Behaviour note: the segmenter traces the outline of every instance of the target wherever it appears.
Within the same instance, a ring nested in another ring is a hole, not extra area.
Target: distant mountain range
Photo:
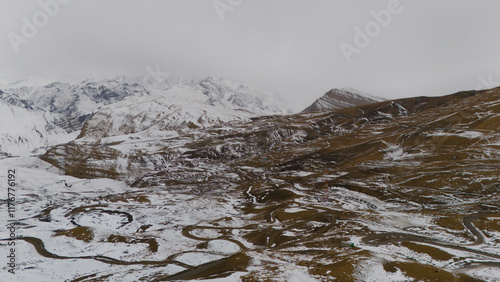
[[[274,92],[264,90],[231,80],[210,77],[200,80],[181,81],[167,78],[160,81],[148,76],[117,76],[112,78],[88,79],[70,82],[57,82],[46,83],[27,80],[1,85],[0,105],[4,110],[2,114],[2,128],[0,132],[0,152],[16,155],[21,154],[40,153],[40,147],[46,147],[74,139],[77,135],[81,137],[90,135],[97,137],[125,134],[149,129],[151,131],[179,130],[191,127],[203,127],[233,120],[246,119],[253,116],[290,113],[290,111]],[[83,127],[85,132],[79,132]]]
[[[2,108],[0,136],[0,153],[7,155],[17,155],[40,154],[51,146],[81,138],[93,140],[115,136],[138,134],[142,136],[171,136],[183,131],[208,127],[232,121],[246,121],[253,117],[266,115],[287,114],[293,112],[274,92],[260,89],[243,83],[226,79],[209,77],[199,80],[186,80],[174,78],[166,78],[159,80],[150,76],[117,76],[109,78],[91,78],[66,82],[60,81],[48,81],[24,80],[0,85],[0,110]],[[364,94],[352,89],[332,89],[303,111],[310,112],[333,110],[372,103],[384,99]]]

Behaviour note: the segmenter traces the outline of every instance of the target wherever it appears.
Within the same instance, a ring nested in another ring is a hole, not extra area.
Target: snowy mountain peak
[[[385,99],[361,92],[351,88],[334,88],[326,93],[303,111],[305,113],[323,111],[334,110],[367,104],[373,103],[385,100]]]
[[[236,110],[243,110],[251,112],[258,115],[272,114],[281,113],[281,114],[290,113],[290,109],[283,103],[281,103],[275,92],[262,90],[239,82],[220,78],[209,77],[198,82],[195,88],[198,88],[202,93],[208,97],[207,103],[213,106],[220,106]]]

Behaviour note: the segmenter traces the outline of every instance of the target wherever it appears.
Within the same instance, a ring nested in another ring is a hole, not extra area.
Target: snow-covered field
[[[194,266],[222,259],[240,251],[240,246],[232,242],[207,236],[207,246],[201,249],[197,245],[205,241],[204,234],[197,234],[202,240],[191,239],[182,234],[184,228],[193,225],[199,225],[226,217],[233,218],[237,228],[241,226],[243,220],[236,208],[240,204],[235,199],[227,198],[222,201],[209,197],[179,193],[172,193],[160,187],[151,187],[147,189],[132,188],[122,182],[106,179],[84,180],[62,175],[58,170],[36,158],[23,157],[0,160],[0,172],[15,168],[17,178],[15,219],[18,219],[16,235],[20,237],[35,237],[42,241],[45,249],[53,255],[66,258],[48,258],[37,253],[34,245],[22,240],[16,240],[16,275],[7,276],[7,256],[2,255],[0,261],[4,277],[15,277],[20,281],[65,281],[92,274],[116,281],[133,281],[149,275],[169,275],[187,269],[181,265]],[[90,233],[87,238],[80,237],[75,233],[72,237],[61,231],[74,229],[85,226]],[[0,210],[2,221],[1,225],[6,226],[7,207],[4,201]],[[94,256],[104,256],[120,262],[103,262]],[[7,241],[1,242],[2,254],[6,254],[8,249]],[[6,195],[7,191],[2,184],[1,195]],[[4,227],[1,237],[8,238]],[[2,176],[1,181],[6,182],[6,177]],[[128,220],[127,216],[131,216],[133,220]],[[119,238],[113,241],[108,238]]]
[[[309,196],[316,193],[300,185],[290,191],[302,196],[287,204],[288,208],[276,211],[274,219],[258,228],[251,224],[260,224],[253,215],[241,212],[249,201],[235,191],[221,189],[206,195],[160,187],[134,188],[120,181],[105,179],[86,180],[63,175],[59,170],[33,156],[0,159],[0,171],[16,170],[16,201],[15,218],[17,222],[16,236],[28,238],[15,240],[16,274],[7,273],[7,240],[0,243],[0,262],[4,277],[15,278],[19,281],[69,281],[83,277],[115,281],[137,281],[141,279],[153,280],[158,277],[168,277],[208,263],[221,261],[239,253],[244,253],[252,259],[246,271],[236,271],[226,278],[212,281],[240,281],[245,275],[261,272],[265,265],[274,264],[282,269],[280,273],[267,274],[280,281],[314,281],[307,268],[296,263],[308,259],[307,255],[288,255],[272,250],[273,244],[268,241],[271,249],[267,250],[247,240],[245,236],[251,229],[270,228],[283,231],[281,236],[305,239],[301,231],[285,218],[300,218],[302,214],[324,210],[337,209],[363,214],[362,219],[353,219],[361,229],[364,225],[374,232],[417,234],[452,244],[461,245],[479,253],[427,243],[422,244],[435,247],[462,259],[437,260],[431,256],[410,250],[399,244],[372,245],[357,235],[349,237],[359,251],[366,250],[372,257],[358,262],[356,278],[360,281],[411,281],[401,271],[385,272],[383,261],[410,260],[442,268],[461,269],[474,261],[500,261],[500,254],[497,247],[500,233],[492,233],[485,244],[467,246],[473,242],[456,241],[454,235],[434,225],[432,216],[398,211],[401,206],[385,203],[375,198],[338,187],[331,187],[327,200]],[[500,275],[497,267],[470,268],[467,272],[492,282]],[[1,204],[2,226],[6,226],[7,205]],[[29,238],[39,239],[48,254],[44,254],[35,240]],[[283,249],[290,251],[307,250],[297,246]],[[324,223],[311,221],[309,226],[323,227]],[[3,197],[7,192],[4,184],[0,192]],[[4,227],[1,237],[7,239],[8,235]],[[0,179],[3,183],[8,182],[4,173]],[[336,236],[331,231],[323,235],[327,237]],[[499,257],[483,255],[479,252],[491,253]],[[255,203],[257,208],[266,204]]]

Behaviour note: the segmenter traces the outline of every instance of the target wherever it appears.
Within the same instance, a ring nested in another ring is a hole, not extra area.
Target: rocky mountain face
[[[148,91],[142,86],[136,83],[132,85],[128,83],[123,79],[96,80],[98,81],[86,80],[77,83],[55,82],[40,86],[24,86],[23,83],[13,84],[10,88],[3,90],[8,94],[1,99],[11,104],[28,109],[35,109],[60,115],[59,121],[59,125],[68,132],[79,131],[83,123],[87,117],[100,107],[122,101],[131,96],[143,96],[148,94]]]
[[[176,108],[140,115],[141,109],[125,108],[114,113],[104,111],[88,121],[88,133],[83,132],[80,139],[50,148],[41,158],[76,180],[107,178],[127,183],[120,194],[102,192],[97,199],[80,200],[75,196],[73,204],[56,211],[38,211],[58,218],[59,223],[66,217],[91,216],[98,210],[118,213],[129,210],[131,224],[148,231],[115,228],[106,232],[134,247],[153,239],[163,251],[158,263],[182,268],[177,271],[158,270],[154,273],[125,266],[111,270],[93,271],[93,278],[114,277],[131,273],[147,280],[235,277],[250,281],[272,279],[284,280],[299,276],[320,281],[391,280],[471,281],[496,279],[500,262],[500,169],[500,87],[491,90],[462,92],[442,97],[419,97],[379,102],[331,111],[307,112],[293,115],[263,116],[241,121],[234,120],[204,128],[193,120],[189,130],[155,137],[152,132],[163,126],[171,130]],[[109,238],[99,237],[102,227],[85,224],[86,242],[67,226],[64,235],[90,248],[96,244],[110,245]],[[144,261],[159,257],[153,247],[137,255]],[[203,83],[199,89],[206,89],[215,97],[223,97],[211,83]],[[239,107],[241,99],[230,95],[218,100]],[[192,221],[181,216],[187,210],[197,215]],[[228,250],[214,248],[214,243],[232,247]],[[108,247],[121,254],[124,249],[116,245]],[[91,128],[112,128],[98,134]],[[344,103],[358,103],[361,98],[354,98]],[[111,124],[104,126],[98,124],[111,119]],[[206,94],[209,104],[217,104]],[[157,114],[159,123],[151,124]],[[61,230],[46,231],[60,234]]]
[[[335,110],[368,104],[369,104],[384,100],[383,98],[377,97],[362,93],[353,89],[346,89],[333,89],[328,92],[317,100],[303,111],[305,113],[318,112],[331,110]]]
[[[29,135],[17,136],[15,131],[5,132],[5,127],[0,134],[7,137],[2,139],[3,152],[14,154],[34,153],[38,145],[54,145],[75,137],[83,129],[80,137],[88,135],[103,136],[127,134],[148,128],[152,131],[178,130],[193,127],[209,126],[234,119],[244,119],[253,116],[288,112],[287,107],[277,99],[274,93],[258,89],[241,83],[223,79],[209,78],[198,80],[185,81],[166,78],[162,81],[142,76],[119,76],[105,79],[89,79],[73,82],[55,82],[39,85],[24,81],[3,85],[0,100],[11,108],[24,113],[24,120],[38,124]],[[20,142],[27,145],[18,148],[25,148],[10,152],[4,150]],[[14,116],[5,114],[5,122],[16,123]],[[56,128],[39,134],[40,128]],[[39,118],[40,115],[50,116],[50,119]],[[61,131],[66,132],[66,136],[61,139]],[[133,128],[137,124],[140,128]],[[90,121],[84,126],[86,120]]]

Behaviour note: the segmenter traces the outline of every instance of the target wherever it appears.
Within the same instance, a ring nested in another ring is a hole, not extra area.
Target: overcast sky
[[[36,76],[62,78],[67,76],[115,73],[145,73],[147,65],[155,69],[158,64],[163,72],[182,75],[211,76],[231,78],[280,92],[296,104],[305,106],[332,88],[349,87],[388,98],[441,95],[493,84],[500,85],[500,0],[430,0],[426,1],[396,0],[177,0],[78,0],[67,1],[45,0],[38,1],[0,0],[0,79],[11,79]],[[378,24],[372,11],[381,16]],[[368,37],[369,42],[359,34],[359,30]],[[36,26],[36,32],[29,28],[30,23]],[[41,4],[53,2],[44,9]]]

